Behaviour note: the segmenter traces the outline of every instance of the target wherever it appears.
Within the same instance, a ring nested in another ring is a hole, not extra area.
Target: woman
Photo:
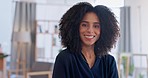
[[[114,57],[109,54],[108,53],[115,44],[119,35],[119,30],[118,23],[115,17],[113,12],[109,11],[111,10],[105,6],[101,5],[98,5],[94,7],[90,4],[86,2],[80,2],[69,9],[63,16],[60,21],[60,35],[63,46],[67,48],[63,50],[58,54],[58,55],[55,62],[52,78],[118,78],[118,74],[116,64]]]

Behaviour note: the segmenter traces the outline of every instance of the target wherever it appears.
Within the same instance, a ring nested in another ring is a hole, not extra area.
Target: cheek
[[[83,33],[83,31],[81,30],[79,31],[80,39],[82,37]]]
[[[101,31],[100,29],[94,31],[97,33],[95,34],[100,35]]]
[[[85,31],[86,30],[80,29],[79,32],[80,35],[84,33]]]

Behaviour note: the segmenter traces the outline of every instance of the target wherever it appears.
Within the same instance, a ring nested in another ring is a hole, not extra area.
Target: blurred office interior
[[[89,2],[94,5],[106,5],[114,12],[119,23],[121,35],[117,43],[116,47],[114,47],[110,53],[115,57],[118,69],[119,77],[122,78],[148,78],[148,50],[147,46],[148,42],[148,36],[146,35],[148,32],[148,26],[147,22],[148,14],[148,0],[2,0],[0,4],[0,11],[1,9],[0,16],[0,53],[7,56],[0,58],[0,78],[29,78],[33,76],[36,78],[41,75],[46,75],[51,77],[54,63],[56,56],[62,48],[58,34],[59,33],[58,26],[59,21],[63,14],[73,5],[78,2],[85,1]]]

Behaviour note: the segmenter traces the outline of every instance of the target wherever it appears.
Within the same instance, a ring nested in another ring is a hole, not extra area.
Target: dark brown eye
[[[84,28],[88,27],[88,24],[84,22],[82,22],[81,25],[81,27],[86,27]]]
[[[86,27],[88,25],[84,24],[81,24],[81,26]]]
[[[94,25],[94,28],[100,28],[100,25]]]

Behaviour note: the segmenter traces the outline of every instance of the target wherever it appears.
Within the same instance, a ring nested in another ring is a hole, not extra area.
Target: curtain
[[[11,69],[15,69],[16,67],[17,62],[18,58],[18,53],[19,55],[18,50],[20,53],[20,61],[24,61],[24,60],[26,61],[26,65],[27,69],[31,69],[30,68],[32,64],[35,60],[35,27],[36,11],[36,3],[23,2],[17,1],[16,1],[15,5],[15,9],[13,25],[12,35],[11,46],[11,60],[10,65],[11,63]],[[20,42],[23,43],[23,46],[19,44]],[[22,59],[22,57],[23,57],[25,56],[25,59]],[[24,51],[25,53],[26,55],[24,55]]]
[[[122,7],[120,9],[120,31],[121,35],[119,41],[119,47],[118,52],[131,52],[131,33],[130,18],[130,7],[126,6]]]

